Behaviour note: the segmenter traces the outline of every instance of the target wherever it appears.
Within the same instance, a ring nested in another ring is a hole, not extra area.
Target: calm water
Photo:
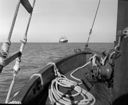
[[[83,43],[67,43],[63,44],[55,43],[28,43],[25,47],[22,58],[21,67],[21,69],[16,78],[15,85],[12,93],[16,92],[17,91],[22,87],[23,87],[26,82],[32,74],[37,72],[46,65],[49,61],[53,61],[60,58],[73,53],[75,48],[79,48],[83,49],[85,44]],[[3,71],[0,75],[0,103],[2,103],[5,101],[6,97],[9,87],[10,84],[12,79],[12,69],[15,62],[12,62],[12,63],[5,67]],[[102,51],[106,50],[107,51],[113,47],[113,44],[111,43],[92,43],[88,46],[91,48],[98,51]],[[11,54],[18,50],[19,50],[20,44],[18,43],[14,43],[11,45],[10,54]]]

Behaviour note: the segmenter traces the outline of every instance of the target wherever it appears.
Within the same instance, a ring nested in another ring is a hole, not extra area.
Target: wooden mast
[[[126,94],[128,94],[128,38],[123,38],[121,42],[121,45],[120,50],[121,56],[115,61],[115,65],[114,80],[113,96],[114,100],[115,99]],[[118,36],[121,35],[124,28],[128,27],[128,0],[118,0],[118,7],[117,22],[117,32],[116,41],[118,40]]]

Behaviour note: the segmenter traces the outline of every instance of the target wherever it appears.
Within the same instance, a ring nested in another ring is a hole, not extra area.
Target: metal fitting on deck
[[[123,32],[122,32],[124,36],[124,38],[127,38],[128,36],[128,27],[127,27],[125,28],[124,28]]]

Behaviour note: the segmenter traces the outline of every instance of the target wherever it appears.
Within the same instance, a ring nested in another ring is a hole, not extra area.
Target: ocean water
[[[15,84],[13,89],[12,94],[17,91],[25,85],[25,84],[32,74],[37,72],[42,68],[49,62],[51,61],[53,62],[58,59],[68,55],[74,53],[74,49],[78,48],[83,49],[85,45],[85,43],[66,43],[62,44],[58,43],[28,43],[27,45],[26,43],[25,49],[24,49],[22,58],[21,65],[20,64],[21,69],[18,74],[16,78]],[[9,64],[9,65],[5,67],[0,75],[0,103],[6,102],[5,101],[10,84],[12,80],[13,74],[13,67],[15,63],[15,61]],[[113,43],[90,43],[89,46],[90,48],[95,50],[98,51],[108,51],[113,48]],[[10,54],[10,55],[19,50],[20,46],[20,43],[13,43],[12,45],[11,43]]]

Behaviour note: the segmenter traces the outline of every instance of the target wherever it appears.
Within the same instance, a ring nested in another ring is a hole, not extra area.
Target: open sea
[[[24,48],[21,64],[21,69],[16,78],[15,84],[13,89],[12,94],[19,90],[19,89],[23,87],[32,74],[37,72],[42,68],[49,62],[51,61],[53,62],[58,59],[60,58],[74,53],[74,49],[78,48],[83,49],[84,49],[85,43],[62,43],[64,44],[58,43],[28,43],[27,45],[26,43],[25,50]],[[5,101],[10,84],[12,80],[13,74],[13,67],[15,63],[15,61],[9,64],[9,65],[5,67],[0,75],[0,103],[6,102]],[[93,49],[97,51],[108,51],[113,48],[113,43],[90,43],[89,46],[92,50]],[[11,46],[10,51],[10,55],[19,50],[20,46],[20,43],[12,43]]]

